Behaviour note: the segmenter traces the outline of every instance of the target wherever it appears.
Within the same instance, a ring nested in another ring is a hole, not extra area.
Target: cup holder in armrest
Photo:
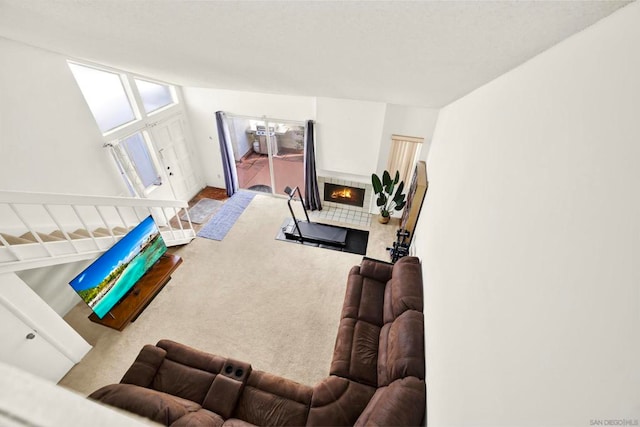
[[[231,359],[227,359],[221,371],[214,379],[209,390],[201,406],[220,415],[225,419],[230,417],[251,371],[251,365],[247,363],[241,362]]]
[[[251,365],[247,363],[231,359],[227,359],[227,360],[220,374],[233,379],[240,382],[245,383],[251,371]]]

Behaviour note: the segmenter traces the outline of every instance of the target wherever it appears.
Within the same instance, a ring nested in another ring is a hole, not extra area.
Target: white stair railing
[[[92,196],[46,193],[0,191],[0,273],[34,268],[93,258],[107,249],[147,216],[152,215],[168,247],[188,243],[195,238],[195,232],[188,213],[188,203],[184,201],[101,196]],[[184,214],[186,224],[179,218]]]

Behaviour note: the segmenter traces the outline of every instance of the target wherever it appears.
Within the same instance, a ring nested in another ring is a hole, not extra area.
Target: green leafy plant
[[[406,202],[405,197],[407,196],[403,194],[404,186],[404,182],[400,180],[399,172],[397,170],[394,179],[391,179],[389,172],[385,170],[382,176],[382,181],[374,172],[372,175],[372,183],[374,191],[377,196],[376,204],[379,207],[381,216],[385,217],[389,217],[392,210],[400,211],[405,206]]]

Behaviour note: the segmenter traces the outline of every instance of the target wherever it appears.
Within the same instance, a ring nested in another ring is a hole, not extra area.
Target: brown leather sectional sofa
[[[203,352],[169,340],[162,340],[154,346],[148,345],[144,347],[119,384],[112,384],[95,391],[89,397],[103,403],[133,412],[169,426],[221,426],[228,427],[258,425],[281,426],[325,425],[330,426],[365,425],[392,426],[419,425],[424,422],[426,404],[422,273],[419,259],[405,256],[394,265],[364,258],[360,266],[353,267],[349,274],[345,299],[329,377],[312,387],[264,372],[253,370],[249,364]]]

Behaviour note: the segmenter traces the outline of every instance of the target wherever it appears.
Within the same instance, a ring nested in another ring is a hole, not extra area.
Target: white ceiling
[[[0,36],[38,46],[74,57],[112,66],[185,86],[197,86],[274,93],[380,101],[405,105],[440,107],[484,84],[629,3],[624,1],[250,1],[138,0],[0,0]]]

